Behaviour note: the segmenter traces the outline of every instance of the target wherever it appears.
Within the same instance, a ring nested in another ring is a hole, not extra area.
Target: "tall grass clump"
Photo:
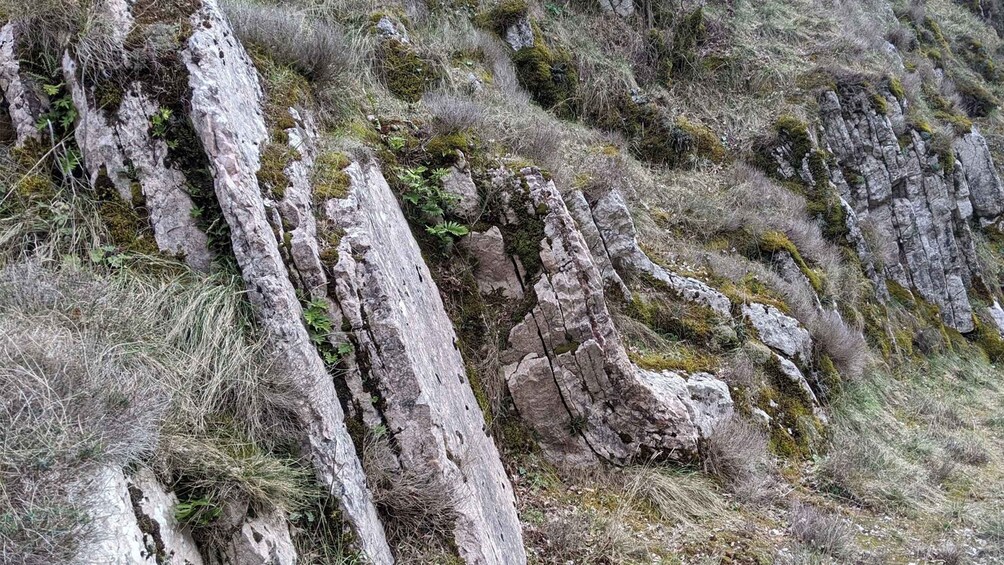
[[[251,314],[235,281],[224,275],[206,278],[193,274],[150,276],[123,271],[98,273],[72,266],[52,267],[33,259],[5,264],[0,271],[0,415],[0,469],[3,523],[17,526],[0,528],[3,555],[30,561],[36,556],[54,559],[72,552],[75,543],[87,541],[88,510],[86,500],[70,495],[96,477],[100,469],[147,464],[183,498],[204,499],[216,507],[245,504],[264,509],[296,510],[317,496],[310,473],[297,454],[298,441],[286,399],[286,378],[270,368],[265,344],[251,328]]]

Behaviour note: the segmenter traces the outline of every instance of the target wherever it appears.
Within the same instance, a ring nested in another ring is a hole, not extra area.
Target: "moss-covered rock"
[[[508,29],[527,16],[528,5],[526,0],[503,0],[490,9],[475,16],[474,23],[483,28],[491,30],[501,37],[505,37]]]
[[[351,164],[351,160],[343,153],[335,151],[330,151],[320,154],[315,161],[312,184],[314,199],[318,203],[331,198],[345,198],[348,194],[350,183],[350,176],[343,170]]]
[[[417,102],[423,94],[435,86],[441,80],[442,72],[431,59],[423,57],[414,47],[397,39],[393,38],[382,42],[377,51],[377,66],[381,79],[390,91],[399,98],[408,102]]]
[[[538,37],[533,46],[525,47],[516,52],[512,58],[520,84],[529,91],[534,100],[543,107],[555,111],[559,116],[569,117],[574,116],[577,106],[578,73],[570,52],[564,48],[550,48]]]

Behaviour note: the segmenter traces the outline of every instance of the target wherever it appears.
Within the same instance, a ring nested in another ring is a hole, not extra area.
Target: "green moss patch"
[[[535,101],[543,107],[551,110],[564,117],[573,117],[577,106],[578,73],[570,52],[564,48],[551,48],[538,36],[535,41],[534,45],[522,48],[513,55],[513,62],[519,82],[529,92]]]
[[[759,249],[763,253],[772,255],[779,252],[784,252],[789,254],[801,272],[808,280],[810,284],[817,294],[822,294],[823,290],[823,282],[821,274],[815,270],[809,267],[794,244],[785,234],[777,231],[768,231],[762,235],[759,241]]]
[[[392,94],[407,102],[417,102],[423,94],[434,87],[441,80],[442,72],[432,60],[423,56],[412,46],[396,39],[389,39],[381,43],[377,51],[377,67],[381,78]]]
[[[346,154],[334,151],[320,154],[315,161],[312,182],[314,199],[318,202],[333,198],[345,198],[348,194],[351,179],[345,170],[352,162]]]

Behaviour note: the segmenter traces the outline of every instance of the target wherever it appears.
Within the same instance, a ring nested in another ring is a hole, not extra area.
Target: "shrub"
[[[774,463],[770,455],[766,432],[737,416],[717,424],[702,448],[702,463],[705,471],[716,477],[738,496],[748,500],[755,500],[770,496],[770,488],[776,481],[774,474]]]
[[[672,48],[670,53],[672,73],[674,77],[688,78],[694,76],[698,69],[698,56],[695,49],[704,40],[705,30],[703,8],[699,7],[682,19],[675,29]]]
[[[970,116],[977,117],[985,117],[998,107],[999,102],[993,94],[975,81],[968,79],[956,78],[956,87],[962,99],[963,107]]]
[[[850,525],[839,517],[827,514],[811,506],[795,502],[791,509],[791,527],[793,536],[801,542],[815,549],[826,553],[838,558],[846,558],[850,556],[853,546],[853,535]]]
[[[488,110],[482,103],[441,91],[437,91],[425,94],[422,99],[422,105],[433,115],[433,124],[437,132],[441,134],[450,134],[478,128],[484,121]]]
[[[278,62],[290,66],[322,87],[330,84],[352,67],[352,49],[341,31],[327,23],[309,18],[304,12],[282,5],[267,5],[247,0],[226,0],[222,6],[237,36],[249,47],[261,49]]]

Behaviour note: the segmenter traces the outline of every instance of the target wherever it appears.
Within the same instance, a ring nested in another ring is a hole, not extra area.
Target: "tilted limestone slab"
[[[278,248],[255,174],[259,167],[259,155],[267,136],[262,109],[262,92],[254,66],[213,0],[202,0],[202,7],[190,18],[194,31],[183,54],[192,91],[192,121],[206,151],[213,170],[216,195],[231,232],[233,250],[261,324],[274,340],[276,368],[289,374],[296,382],[298,416],[305,432],[317,477],[339,499],[346,520],[353,526],[363,555],[376,564],[394,562],[344,420],[344,414],[336,396],[334,384],[310,339],[302,320],[302,310]]]
[[[486,428],[484,417],[466,377],[465,363],[456,345],[457,338],[431,274],[395,198],[377,166],[354,163],[346,169],[351,181],[348,197],[326,201],[325,216],[345,232],[339,244],[339,260],[332,270],[337,301],[353,333],[358,354],[367,359],[365,379],[380,397],[379,408],[403,468],[413,470],[434,481],[456,496],[452,501],[457,517],[452,531],[460,556],[469,564],[517,564],[526,562],[513,491],[495,445]]]
[[[63,74],[78,114],[74,134],[93,187],[103,174],[112,183],[123,201],[131,204],[133,199],[133,184],[138,183],[144,199],[157,246],[163,252],[182,255],[188,265],[198,270],[208,271],[213,257],[208,247],[208,238],[197,226],[192,213],[193,203],[186,191],[186,178],[179,169],[167,165],[168,149],[165,140],[153,138],[149,133],[150,118],[160,106],[144,93],[142,84],[137,81],[127,88],[120,105],[113,115],[91,105],[76,63],[67,52],[62,61]]]
[[[15,22],[7,22],[0,30],[0,86],[16,136],[16,147],[22,147],[27,141],[41,141],[41,134],[36,127],[36,121],[40,112],[40,102],[22,76],[17,50],[18,26]]]
[[[543,213],[545,239],[540,243],[543,271],[532,287],[538,302],[510,332],[508,348],[502,352],[503,371],[520,416],[539,433],[542,448],[552,460],[577,467],[604,460],[623,464],[653,456],[666,459],[683,459],[696,453],[700,429],[694,419],[695,407],[687,404],[693,400],[686,387],[666,388],[667,378],[642,371],[630,362],[609,313],[603,291],[603,281],[583,237],[552,182],[545,182],[538,172],[526,168],[521,172],[528,188],[529,208],[510,215],[517,218],[522,214]]]
[[[172,515],[177,499],[160,485],[149,471],[141,470],[136,477],[127,477],[119,467],[103,467],[93,476],[81,480],[71,488],[73,501],[84,506],[91,520],[90,527],[71,562],[72,565],[202,565],[203,561],[188,531],[179,525]]]

